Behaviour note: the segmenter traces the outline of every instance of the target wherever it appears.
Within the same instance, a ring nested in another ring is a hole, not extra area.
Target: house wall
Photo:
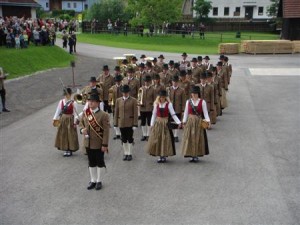
[[[270,0],[231,0],[233,1],[225,0],[211,0],[212,7],[214,8],[218,8],[218,15],[214,15],[213,13],[213,9],[210,11],[209,16],[211,18],[237,18],[237,19],[246,17],[245,12],[246,14],[246,7],[252,7],[253,9],[253,14],[252,19],[268,19],[273,18],[267,15],[267,7],[271,5],[271,4]],[[229,7],[229,13],[228,15],[224,15],[224,9],[225,7]],[[263,7],[263,11],[260,15],[259,11],[259,7]],[[241,8],[240,9],[240,13],[235,13],[237,7]],[[196,14],[194,11],[194,16],[196,16]]]

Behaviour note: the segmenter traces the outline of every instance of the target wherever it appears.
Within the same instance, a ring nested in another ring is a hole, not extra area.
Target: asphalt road
[[[229,106],[208,135],[210,155],[203,158],[196,164],[192,164],[181,156],[180,142],[176,145],[177,155],[170,158],[167,164],[157,164],[155,158],[146,154],[143,142],[139,141],[141,132],[140,127],[135,133],[134,159],[130,162],[123,162],[120,142],[110,140],[110,152],[106,157],[107,171],[103,177],[103,187],[102,191],[86,190],[89,179],[87,159],[80,151],[70,158],[63,158],[62,153],[54,148],[55,129],[50,125],[59,97],[59,91],[55,89],[55,98],[40,109],[28,112],[24,109],[24,116],[8,123],[0,129],[1,140],[0,187],[0,224],[6,225],[74,224],[207,224],[278,224],[293,225],[300,224],[300,197],[299,140],[300,126],[299,107],[300,85],[299,55],[266,55],[261,56],[243,55],[229,57],[234,67],[234,72],[228,95]],[[133,51],[91,46],[83,44],[78,46],[79,57],[93,56],[98,58],[91,70],[95,71],[114,56],[133,52],[139,55],[140,51]],[[285,76],[264,75],[263,70],[269,68],[284,72]],[[10,88],[15,85],[20,88],[27,78],[6,83],[12,94],[15,90]],[[7,114],[1,114],[1,123],[7,121],[9,117],[14,118],[14,112]],[[38,80],[43,75],[45,81],[53,79],[45,72],[35,76]],[[180,54],[164,54],[168,57],[179,59]],[[90,70],[82,60],[78,66]],[[43,94],[42,88],[36,90],[35,95]],[[87,71],[82,82],[90,77]],[[156,57],[159,53],[146,52]],[[14,108],[14,102],[9,102],[10,108]],[[55,70],[54,74],[58,74],[64,70]],[[217,56],[211,56],[212,60],[216,62]]]

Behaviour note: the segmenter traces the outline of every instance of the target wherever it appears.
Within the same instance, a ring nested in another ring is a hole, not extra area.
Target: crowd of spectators
[[[0,17],[0,46],[5,46],[8,48],[26,48],[32,43],[36,45],[36,46],[40,45],[42,46],[49,45],[51,46],[55,44],[57,31],[67,31],[71,34],[78,29],[78,21],[72,21],[49,19],[45,20],[41,19],[33,19],[29,18],[5,17],[7,18]]]

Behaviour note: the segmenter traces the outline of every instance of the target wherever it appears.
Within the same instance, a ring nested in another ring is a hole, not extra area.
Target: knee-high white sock
[[[120,128],[118,127],[114,127],[114,128],[116,135],[121,135]]]
[[[101,182],[101,168],[99,167],[97,167],[96,171],[97,169],[97,178],[96,182]]]
[[[178,137],[178,129],[174,129],[173,131],[174,137]]]
[[[150,126],[145,127],[147,128],[146,135],[148,137],[149,137],[150,131]]]
[[[91,182],[95,183],[97,178],[97,168],[95,167],[89,167],[90,176],[91,178]]]
[[[123,147],[124,155],[129,155],[128,150],[128,143],[123,143]]]
[[[128,145],[128,152],[129,154],[127,155],[132,155],[133,144],[132,143],[128,143],[127,147]]]
[[[142,126],[142,130],[143,136],[146,136],[147,134],[147,127],[146,126]]]

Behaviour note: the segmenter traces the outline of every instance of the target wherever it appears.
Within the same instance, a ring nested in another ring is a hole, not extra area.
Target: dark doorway
[[[26,18],[31,18],[31,8],[29,7],[24,7],[8,6],[2,6],[3,15],[4,19],[5,17],[16,16],[19,18],[23,17]]]
[[[245,18],[250,20],[251,19],[253,18],[253,6],[249,7],[245,7]]]

